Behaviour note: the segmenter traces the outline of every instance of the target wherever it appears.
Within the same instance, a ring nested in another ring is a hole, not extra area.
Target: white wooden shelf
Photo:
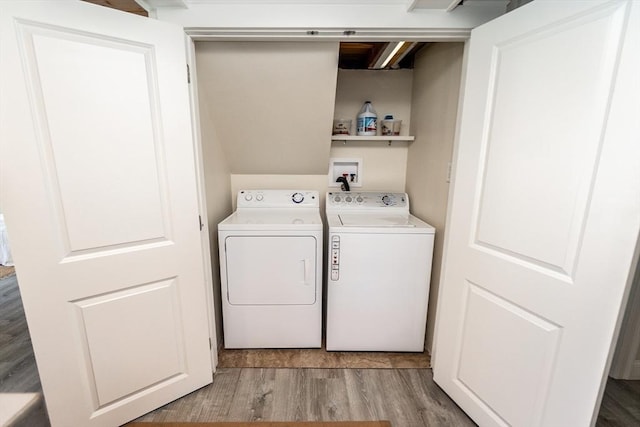
[[[392,142],[409,142],[414,141],[415,137],[413,136],[400,135],[398,136],[365,136],[343,135],[332,135],[331,140],[334,141],[342,141],[345,145],[349,141],[358,141],[381,142],[388,142],[389,147]]]

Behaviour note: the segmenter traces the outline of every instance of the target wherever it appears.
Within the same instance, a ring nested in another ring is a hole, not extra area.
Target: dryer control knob
[[[246,194],[244,198],[245,198],[246,201],[251,201],[253,197],[251,194]]]
[[[262,201],[264,197],[263,196],[262,194],[258,194],[257,196],[256,194],[256,200],[258,201]]]
[[[388,195],[383,195],[381,201],[382,199],[383,204],[387,206],[391,205],[393,202],[392,198]]]
[[[304,200],[304,195],[301,193],[297,192],[292,195],[292,201],[297,204],[303,202]]]

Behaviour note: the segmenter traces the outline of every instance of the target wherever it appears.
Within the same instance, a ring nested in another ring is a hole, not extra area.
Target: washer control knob
[[[245,198],[246,201],[251,201],[253,197],[251,194],[246,194],[244,198]]]
[[[351,196],[347,196],[345,199],[345,200],[347,203],[351,203],[353,200]]]
[[[336,195],[333,200],[334,200],[335,203],[340,203],[342,199],[341,198],[340,196]]]
[[[256,200],[258,201],[262,201],[264,197],[263,196],[262,194],[258,194],[257,196],[256,194]]]
[[[297,192],[292,195],[292,201],[297,204],[298,204],[304,201],[304,195],[301,193]]]
[[[361,196],[357,196],[356,201],[358,202],[356,203],[361,203],[363,202],[363,198]]]
[[[384,195],[381,200],[384,205],[388,206],[392,204],[392,198],[388,195]]]

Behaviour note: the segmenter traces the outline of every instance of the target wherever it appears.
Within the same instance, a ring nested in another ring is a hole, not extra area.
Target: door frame
[[[185,36],[185,46],[187,61],[185,72],[189,83],[189,98],[191,113],[191,121],[195,159],[197,192],[201,231],[201,240],[205,285],[205,290],[207,297],[207,316],[209,332],[209,342],[213,372],[217,372],[218,358],[218,342],[215,312],[215,301],[210,241],[211,237],[209,228],[206,196],[203,147],[201,133],[196,66],[195,47],[194,41],[189,36]]]
[[[429,42],[463,42],[464,46],[462,62],[462,69],[456,125],[452,155],[452,180],[449,188],[446,221],[447,225],[450,221],[452,195],[455,190],[455,170],[459,147],[460,121],[462,106],[465,98],[463,85],[467,69],[468,50],[471,30],[457,30],[437,31],[426,29],[418,31],[413,30],[370,28],[366,29],[368,36],[349,36],[339,35],[335,33],[326,35],[318,34],[312,38],[294,34],[284,35],[277,29],[259,29],[251,31],[232,31],[210,27],[200,27],[196,29],[184,28],[187,38],[193,43],[199,41],[307,41],[369,41],[374,40],[397,41],[403,40]],[[602,379],[599,393],[592,420],[595,421],[599,412],[609,372],[611,367],[625,312],[628,305],[634,274],[639,263],[640,253],[640,237],[638,235],[634,261],[628,275],[625,290],[609,350],[609,354]],[[446,227],[444,238],[444,247],[442,264],[445,264],[448,242],[449,231]],[[201,146],[197,148],[198,161],[202,163],[201,152]],[[197,144],[201,144],[199,127],[196,133]],[[442,292],[440,292],[435,306],[436,311],[442,297]],[[435,338],[431,348],[431,354],[435,354],[436,343]],[[435,329],[438,329],[438,319],[436,315]],[[438,362],[433,358],[432,366]],[[193,83],[190,87],[195,91]],[[199,191],[204,191],[203,185]],[[192,73],[196,70],[194,66]]]
[[[284,42],[299,41],[326,41],[347,42],[379,40],[389,41],[452,42],[464,43],[462,66],[461,85],[464,80],[469,39],[471,34],[471,29],[457,29],[441,30],[423,29],[418,31],[406,29],[366,28],[366,36],[346,36],[338,31],[328,34],[319,34],[312,37],[293,34],[283,34],[281,30],[275,29],[242,30],[237,31],[212,27],[200,27],[196,28],[184,28],[190,83],[189,87],[192,116],[192,125],[194,137],[194,151],[196,156],[197,182],[200,204],[200,214],[203,219],[203,235],[208,237],[202,244],[205,269],[205,278],[207,289],[212,365],[215,374],[217,369],[218,359],[218,348],[221,344],[217,338],[215,310],[216,298],[213,291],[213,281],[209,240],[211,236],[209,232],[205,191],[204,163],[201,134],[198,101],[198,90],[195,42],[248,41],[280,41]],[[463,95],[460,91],[456,123],[456,134],[452,154],[452,168],[456,167],[454,160],[457,152],[457,136]],[[434,354],[435,342],[427,350]],[[452,195],[453,181],[448,195]],[[429,344],[425,340],[425,347]]]

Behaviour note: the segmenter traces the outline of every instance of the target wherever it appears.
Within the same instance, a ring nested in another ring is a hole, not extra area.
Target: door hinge
[[[202,231],[204,227],[204,224],[203,224],[201,215],[198,216],[199,220],[199,227],[200,231]]]
[[[187,81],[190,85],[191,82],[190,73],[190,68],[189,64],[185,64],[187,65]]]

